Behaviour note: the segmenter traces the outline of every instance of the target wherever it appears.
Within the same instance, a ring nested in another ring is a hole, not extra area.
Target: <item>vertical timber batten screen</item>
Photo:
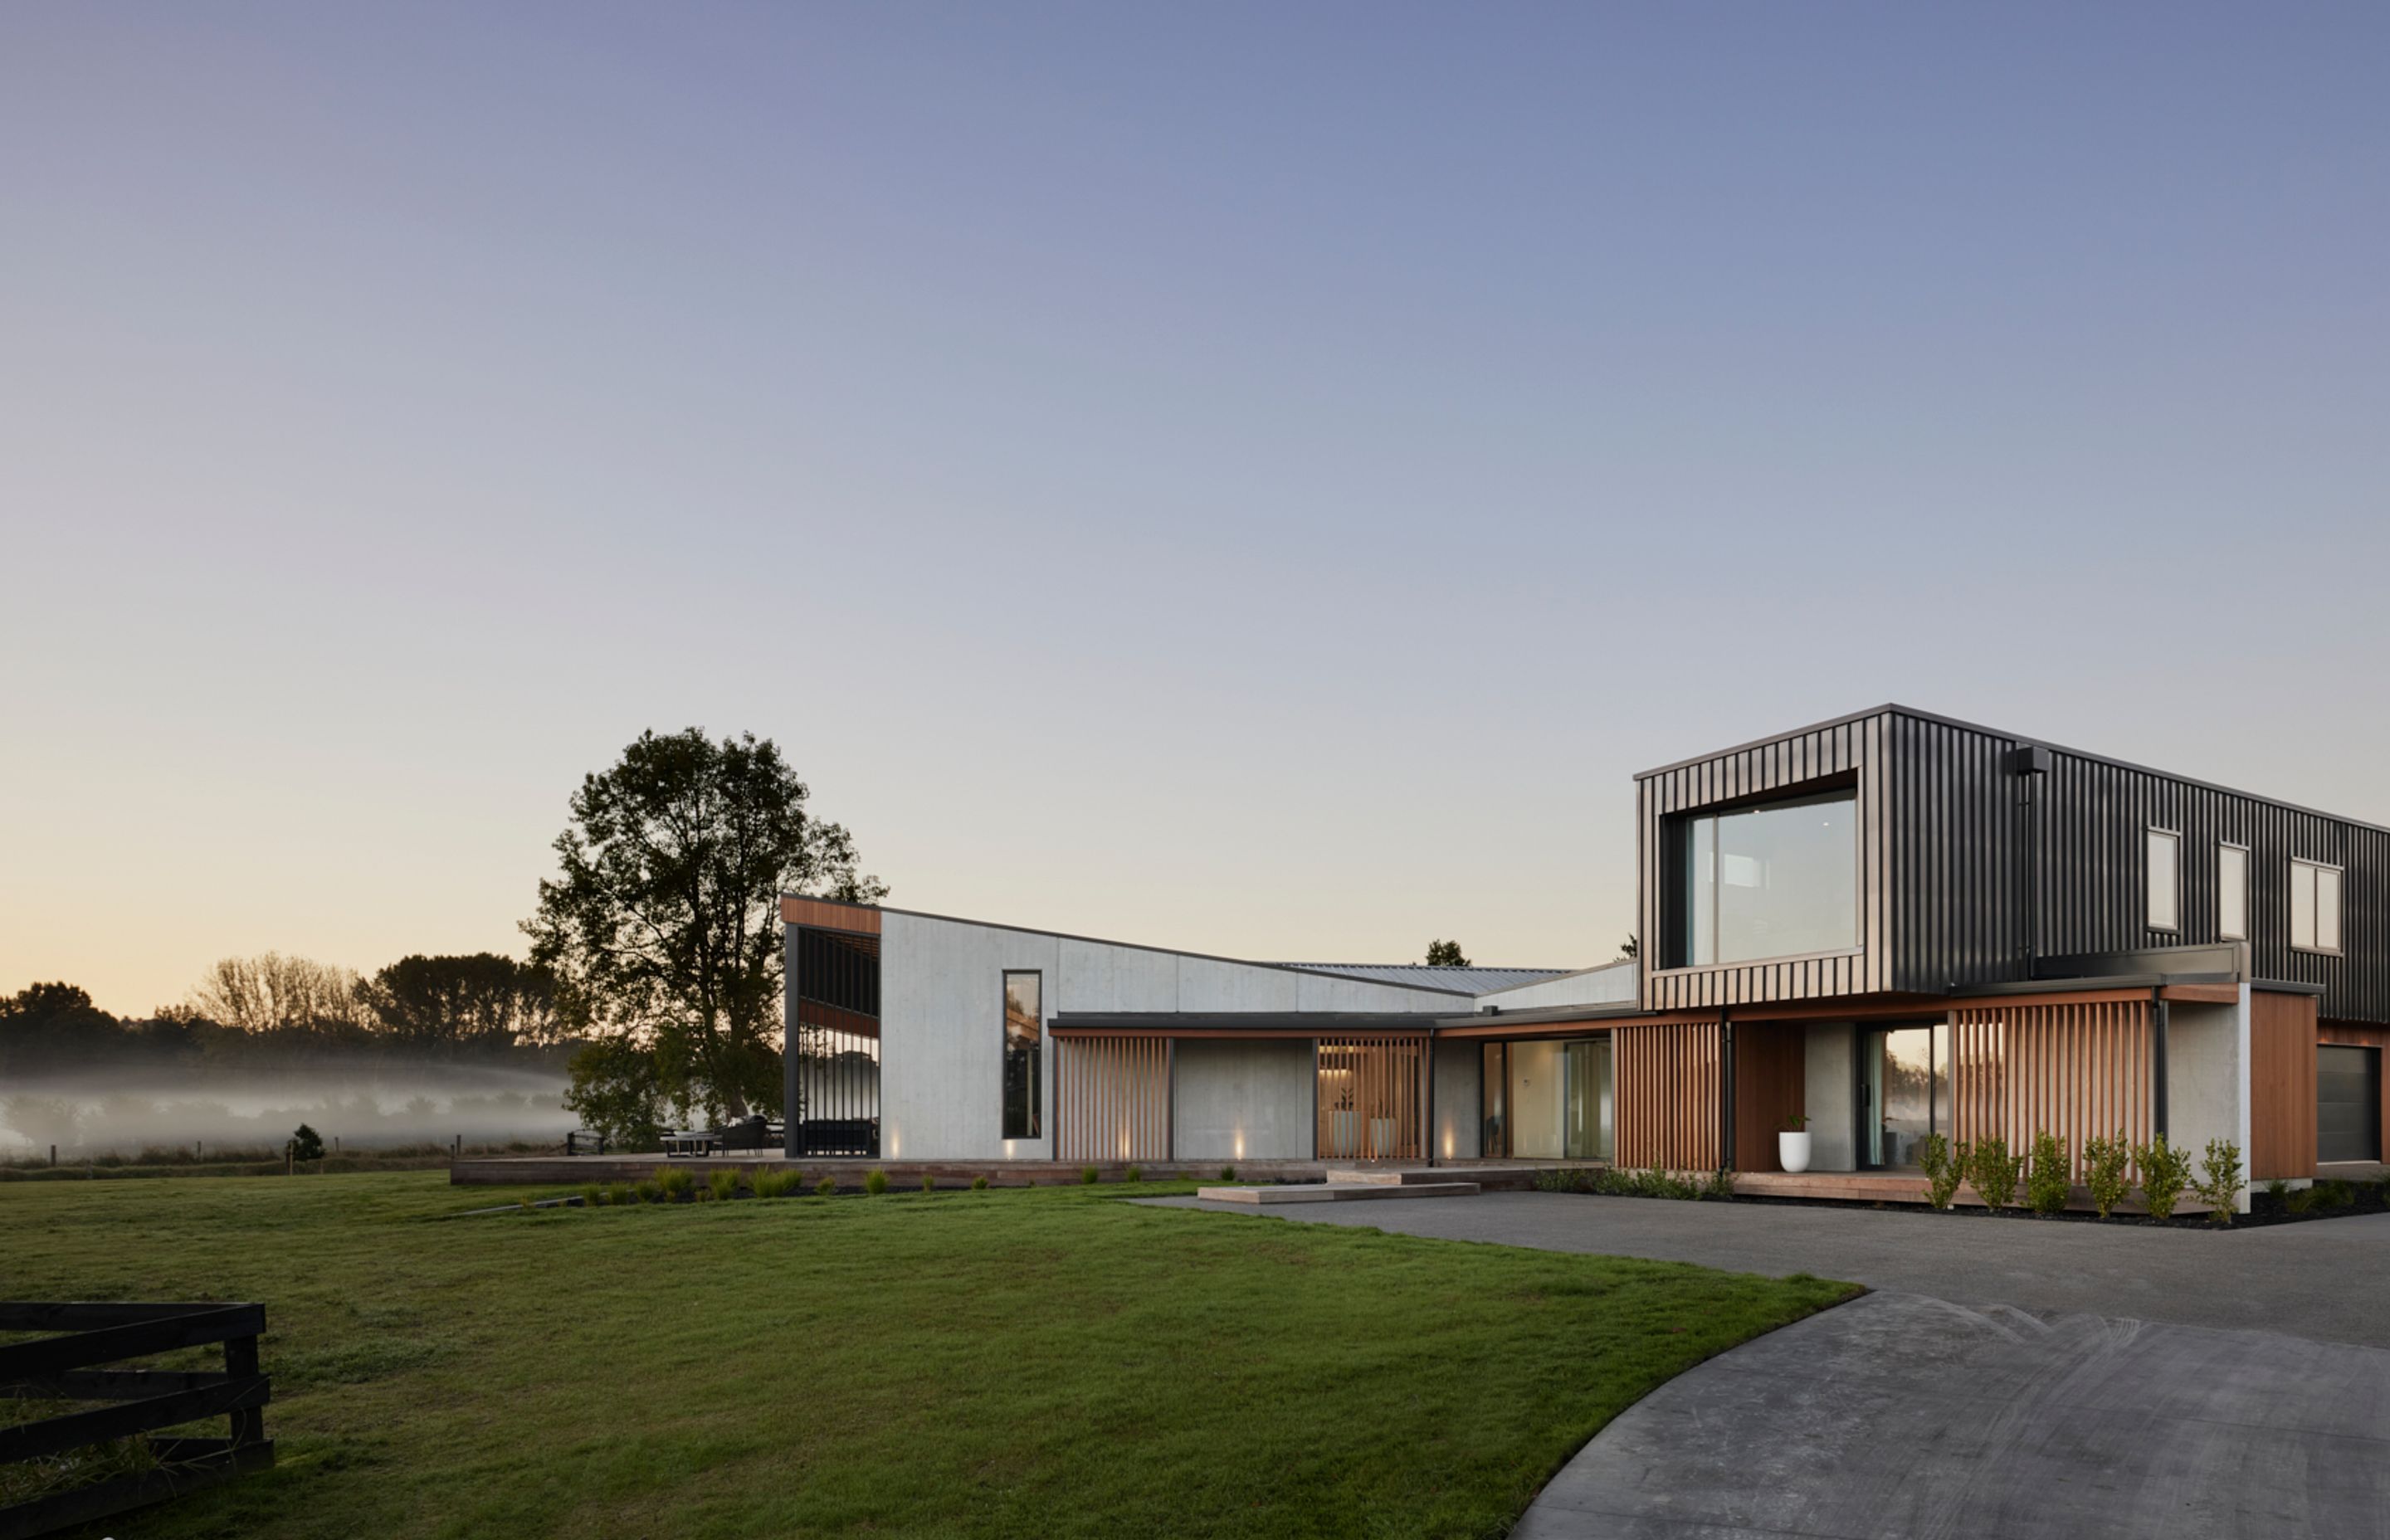
[[[790,1024],[795,1050],[796,1105],[786,1110],[799,1156],[876,1156],[880,1155],[880,985],[879,936],[802,927],[797,931],[796,1021]]]
[[[1058,1054],[1057,1157],[1058,1161],[1166,1161],[1170,1143],[1169,1042],[1163,1037],[1138,1035],[1092,1035],[1053,1039]]]
[[[2083,1179],[2083,1144],[2091,1137],[2121,1132],[2129,1145],[2146,1143],[2153,1136],[2153,1042],[2152,1003],[2147,998],[2101,1002],[1961,1008],[1952,1012],[1953,1143],[2003,1137],[2012,1155],[2028,1153],[2035,1135],[2047,1132],[2064,1143],[2076,1181]],[[2137,1162],[2127,1175],[2139,1181]]]
[[[1614,1162],[1619,1168],[1695,1172],[1715,1171],[1721,1163],[1723,1032],[1719,1020],[1615,1028],[1613,1032],[1615,1106]]]
[[[1320,1038],[1317,1043],[1317,1152],[1322,1160],[1419,1160],[1424,1158],[1424,1066],[1428,1040],[1423,1034],[1364,1039]]]

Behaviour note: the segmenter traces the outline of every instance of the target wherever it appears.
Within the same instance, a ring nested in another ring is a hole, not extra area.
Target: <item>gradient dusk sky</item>
[[[2390,824],[2390,6],[409,6],[25,3],[0,8],[0,988],[65,977],[120,1012],[176,1000],[213,957],[279,948],[367,970],[409,951],[514,950],[574,785],[646,726],[775,737],[905,906],[1240,956],[1391,962],[1456,935],[1477,961],[1572,967],[1607,959],[1631,925],[1634,771],[1891,699]]]

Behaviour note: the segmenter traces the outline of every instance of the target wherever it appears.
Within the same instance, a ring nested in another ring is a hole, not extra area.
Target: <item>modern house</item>
[[[1251,962],[791,895],[787,899],[789,1155],[1016,1161],[1600,1160],[1629,1167],[1770,1173],[1787,1118],[1806,1116],[1818,1171],[1909,1170],[1924,1136],[2085,1138],[2114,1130],[2196,1149],[2215,1136],[2241,1145],[2254,1181],[2309,1178],[2321,1161],[2381,1159],[2384,1045],[2390,1036],[2390,830],[1893,705],[1671,764],[1638,776],[1639,956],[1579,971]]]

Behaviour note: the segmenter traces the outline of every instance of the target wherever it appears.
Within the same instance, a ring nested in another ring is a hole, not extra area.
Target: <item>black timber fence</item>
[[[263,1409],[270,1398],[270,1378],[261,1371],[257,1343],[266,1320],[259,1303],[84,1303],[0,1302],[0,1333],[55,1333],[33,1340],[0,1343],[0,1396],[106,1405],[0,1426],[0,1476],[13,1464],[65,1460],[79,1452],[126,1440],[136,1441],[132,1457],[106,1462],[116,1473],[79,1483],[64,1473],[59,1487],[0,1508],[0,1540],[22,1540],[109,1516],[273,1465],[275,1446],[264,1435]],[[221,1342],[222,1370],[173,1370],[108,1367],[129,1360]],[[219,1416],[230,1419],[226,1437],[156,1436],[161,1431]]]

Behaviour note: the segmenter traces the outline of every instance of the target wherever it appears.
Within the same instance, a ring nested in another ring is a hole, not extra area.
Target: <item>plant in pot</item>
[[[1811,1136],[1806,1130],[1807,1118],[1805,1112],[1788,1116],[1779,1136],[1780,1165],[1786,1173],[1796,1174],[1806,1172],[1811,1157]]]

